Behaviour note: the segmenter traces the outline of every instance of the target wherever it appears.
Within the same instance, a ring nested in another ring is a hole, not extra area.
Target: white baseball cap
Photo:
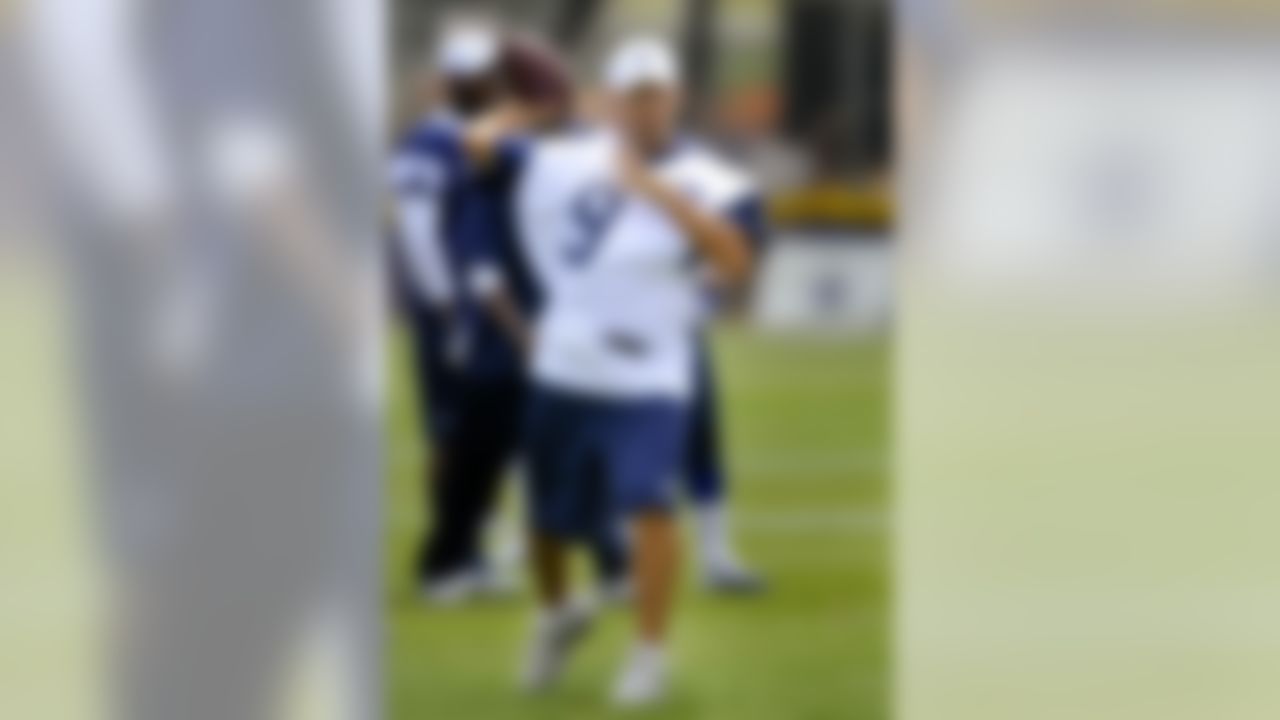
[[[438,49],[437,62],[440,72],[445,76],[451,78],[467,78],[488,72],[494,68],[499,58],[501,44],[497,32],[482,26],[460,26],[446,32]]]
[[[681,73],[675,52],[666,42],[655,38],[636,38],[622,43],[612,54],[606,67],[605,85],[614,92],[627,92],[644,86],[677,87],[681,82]]]

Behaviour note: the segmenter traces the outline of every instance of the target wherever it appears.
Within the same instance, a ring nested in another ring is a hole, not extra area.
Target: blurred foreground
[[[689,573],[685,580],[676,646],[681,672],[670,704],[651,716],[667,718],[746,719],[853,717],[875,720],[889,718],[889,532],[887,442],[888,358],[885,343],[800,335],[771,336],[733,327],[720,332],[717,339],[737,533],[747,553],[770,578],[770,591],[756,598],[709,596]],[[442,610],[419,605],[406,573],[423,520],[420,484],[421,462],[411,380],[398,351],[392,381],[387,453],[392,479],[386,514],[389,530],[386,601],[388,609],[387,716],[399,720],[425,716],[502,718],[614,716],[599,694],[626,639],[629,619],[623,610],[610,611],[573,664],[564,689],[542,699],[520,693],[515,676],[531,608],[527,590],[511,601]]]

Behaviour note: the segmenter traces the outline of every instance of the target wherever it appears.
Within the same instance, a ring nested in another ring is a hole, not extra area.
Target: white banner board
[[[859,235],[851,231],[844,235],[797,232],[783,233],[777,237],[764,258],[752,308],[752,318],[760,327],[773,330],[811,330],[853,333],[875,332],[887,329],[892,309],[892,248],[886,237]]]

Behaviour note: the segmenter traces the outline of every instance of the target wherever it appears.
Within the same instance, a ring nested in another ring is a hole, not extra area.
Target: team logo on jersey
[[[632,333],[621,331],[611,331],[605,334],[605,341],[609,348],[626,357],[639,358],[648,354],[649,345],[644,338]]]
[[[573,225],[573,235],[566,247],[566,259],[574,266],[582,266],[587,264],[598,254],[602,241],[625,203],[625,197],[617,187],[611,184],[596,184],[586,188],[573,199],[570,209]]]

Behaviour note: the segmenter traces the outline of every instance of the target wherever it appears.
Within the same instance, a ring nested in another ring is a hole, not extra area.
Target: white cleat
[[[560,609],[553,611],[543,611],[537,617],[521,676],[521,685],[526,691],[537,692],[547,690],[557,683],[572,651],[589,630],[593,619],[592,609],[585,604],[570,602]]]
[[[471,571],[473,578],[475,596],[482,599],[493,600],[509,599],[517,594],[519,590],[519,584],[514,574],[507,572],[499,567],[484,565],[476,568]]]
[[[703,583],[711,592],[730,595],[752,595],[762,593],[766,588],[766,584],[760,576],[732,558],[724,558],[705,563],[703,573]]]
[[[733,595],[750,595],[762,592],[766,588],[763,579],[740,562],[731,542],[727,513],[722,503],[713,501],[695,508],[695,519],[697,523],[703,584],[712,592]]]
[[[461,570],[440,578],[424,582],[419,589],[420,598],[430,604],[442,607],[456,607],[466,604],[474,599],[479,589],[476,574],[470,570]]]
[[[441,577],[423,582],[419,589],[419,595],[422,600],[430,604],[441,607],[456,607],[472,603],[477,600],[493,600],[509,598],[518,593],[518,584],[512,575],[503,573],[484,565],[478,565],[474,567],[456,571]]]
[[[599,603],[605,606],[620,607],[630,605],[633,598],[633,589],[629,578],[625,576],[601,582],[597,590]]]
[[[668,680],[668,668],[665,654],[660,647],[641,645],[633,649],[614,686],[613,699],[617,706],[630,708],[648,706],[662,701],[667,696]]]

